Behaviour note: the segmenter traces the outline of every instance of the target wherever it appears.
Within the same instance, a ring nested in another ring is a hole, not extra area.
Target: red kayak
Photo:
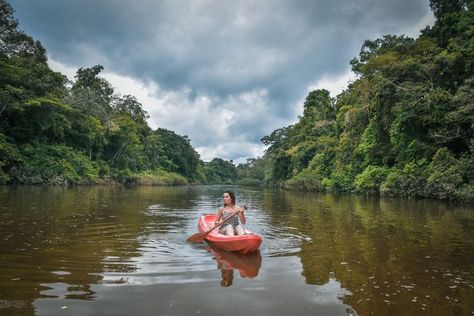
[[[210,243],[220,248],[230,251],[246,254],[258,250],[262,242],[262,238],[258,235],[244,228],[246,234],[244,235],[227,236],[219,233],[219,228],[217,228],[212,231],[206,235],[205,239]],[[216,218],[216,214],[205,214],[200,217],[198,224],[198,228],[199,232],[205,232],[214,227],[214,223]]]

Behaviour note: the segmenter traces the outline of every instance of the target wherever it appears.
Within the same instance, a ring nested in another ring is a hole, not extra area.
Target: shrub
[[[136,182],[140,177],[139,175],[133,172],[129,169],[128,168],[120,169],[113,168],[112,170],[111,168],[111,175],[113,179],[120,183],[124,184]]]
[[[320,191],[324,189],[321,183],[321,175],[315,170],[308,168],[306,168],[298,174],[293,177],[289,180],[285,182],[285,187],[292,189],[300,189],[302,188],[308,190],[315,190]]]
[[[239,186],[240,185],[249,186],[261,186],[263,185],[263,181],[259,179],[255,178],[244,178],[238,181]]]
[[[325,190],[329,191],[336,192],[348,193],[354,191],[354,183],[355,175],[354,166],[345,164],[339,163],[335,165],[335,169],[330,176],[323,178],[322,182],[322,186]]]
[[[389,167],[381,166],[374,166],[370,165],[360,174],[356,176],[354,183],[357,192],[376,193],[380,193],[380,186],[382,182],[386,179],[390,171]]]
[[[461,185],[463,181],[461,173],[459,169],[459,161],[454,156],[454,155],[445,148],[440,148],[433,157],[428,169],[429,171],[428,183],[431,194],[440,199],[445,199],[454,197],[458,189]]]
[[[63,185],[93,183],[97,182],[99,177],[98,173],[99,169],[96,163],[90,161],[88,157],[66,146],[60,145],[33,145],[29,144],[24,146],[21,150],[21,157],[17,168],[10,169],[10,176],[13,182],[24,184],[38,184],[45,183],[53,185]]]
[[[380,185],[380,194],[388,196],[425,197],[429,195],[427,192],[427,183],[428,165],[426,159],[422,159],[420,160],[411,162],[406,164],[403,169],[395,168],[390,171],[385,181]]]
[[[4,134],[0,133],[0,184],[5,184],[10,181],[10,177],[8,174],[8,172],[16,162],[19,158],[17,149],[9,142],[8,142],[7,138]]]
[[[156,170],[144,172],[138,175],[137,183],[141,185],[166,185],[170,186],[179,185],[184,185],[188,184],[188,180],[183,176],[176,173],[169,172],[162,169],[154,169]]]
[[[474,181],[470,181],[472,182],[465,184],[457,190],[456,195],[456,197],[460,200],[470,202],[474,202]]]
[[[330,178],[324,178],[322,181],[322,186],[324,190],[335,192],[344,193],[348,193],[353,191],[354,190],[353,179],[351,176],[343,172],[334,172],[331,176]]]

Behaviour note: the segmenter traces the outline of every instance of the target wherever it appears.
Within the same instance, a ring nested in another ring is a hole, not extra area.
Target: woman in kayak
[[[218,211],[215,223],[217,225],[224,222],[219,229],[219,233],[232,236],[236,234],[239,235],[244,235],[245,233],[243,226],[239,223],[246,224],[245,212],[245,208],[237,207],[235,204],[235,194],[230,191],[225,191],[223,195],[224,202],[224,206]],[[230,216],[234,217],[226,221]],[[233,216],[237,213],[238,215]]]

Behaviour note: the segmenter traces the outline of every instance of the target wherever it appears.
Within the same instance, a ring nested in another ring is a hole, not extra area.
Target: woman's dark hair
[[[222,277],[221,282],[221,287],[228,287],[232,285],[233,281],[233,269],[222,269],[221,272]]]
[[[235,198],[235,194],[231,191],[225,191],[224,193],[230,194],[228,195],[231,197],[232,205],[235,205],[236,203]],[[225,203],[224,206],[225,208]]]

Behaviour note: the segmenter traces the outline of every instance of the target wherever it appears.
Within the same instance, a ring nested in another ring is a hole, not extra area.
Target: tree
[[[287,143],[287,141],[289,134],[290,129],[291,130],[292,126],[290,126],[286,127],[280,128],[274,131],[269,135],[268,136],[264,136],[261,140],[264,145],[269,146],[266,150],[267,153],[270,154],[276,150],[280,148],[284,148]]]
[[[190,144],[190,139],[186,136],[180,136],[173,132],[162,128],[158,128],[154,132],[157,136],[160,143],[162,152],[158,153],[166,164],[165,170],[179,173],[190,180],[194,180],[197,175],[198,166],[200,162],[199,155]]]
[[[65,101],[83,112],[93,116],[99,119],[104,123],[108,122],[113,108],[112,103],[114,91],[110,83],[106,80],[98,76],[103,69],[102,65],[97,65],[90,68],[79,68],[77,71],[75,76],[76,80],[65,99]]]
[[[310,117],[316,121],[331,121],[335,119],[335,109],[329,91],[324,89],[318,89],[310,92],[306,98],[304,104],[304,116]]]
[[[46,51],[39,41],[35,41],[29,36],[18,29],[18,21],[13,17],[14,11],[10,4],[4,0],[0,0],[0,53],[10,57],[15,56],[21,56],[31,58],[44,65],[47,63]]]
[[[473,2],[468,0],[430,0],[430,8],[432,9],[433,13],[437,19],[440,19],[448,14],[455,13],[460,11],[469,9],[473,10]]]
[[[234,164],[230,161],[226,161],[220,158],[215,158],[209,162],[204,164],[205,166],[205,172],[208,183],[223,184],[233,184],[236,179],[237,175],[237,170]]]
[[[115,111],[121,114],[127,115],[133,119],[136,123],[141,124],[146,124],[146,121],[149,117],[148,113],[144,110],[141,103],[139,103],[135,97],[130,95],[125,95],[124,97],[118,98],[115,103]]]

